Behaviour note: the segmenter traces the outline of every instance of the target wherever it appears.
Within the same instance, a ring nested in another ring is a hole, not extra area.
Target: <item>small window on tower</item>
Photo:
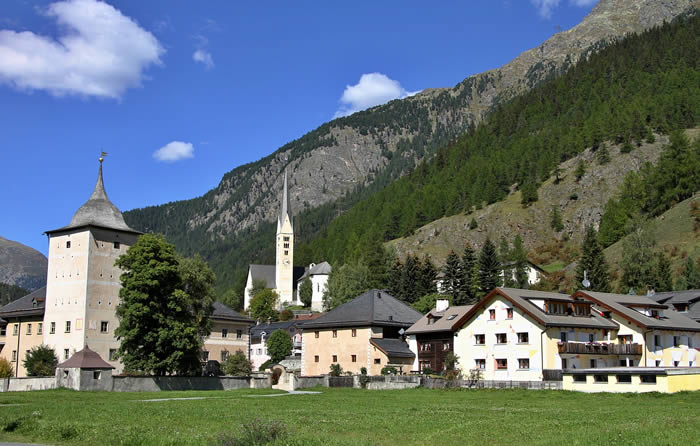
[[[71,248],[71,241],[67,241],[66,244],[66,248]]]
[[[120,249],[120,242],[114,242],[113,245],[114,249]]]
[[[288,242],[290,241],[290,237],[286,236],[284,236],[283,239],[283,241]]]
[[[288,254],[288,250],[284,250],[284,255],[287,256]]]

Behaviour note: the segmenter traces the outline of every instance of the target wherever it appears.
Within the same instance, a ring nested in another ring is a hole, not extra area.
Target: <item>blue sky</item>
[[[100,151],[109,152],[104,168],[107,193],[121,211],[199,196],[217,185],[222,175],[238,165],[257,160],[337,115],[341,115],[428,88],[453,86],[470,75],[501,66],[560,30],[574,27],[592,8],[596,0],[475,0],[458,2],[390,1],[331,2],[213,1],[72,0],[54,1],[1,0],[0,9],[0,194],[2,206],[0,235],[47,253],[45,231],[66,225],[94,187]]]

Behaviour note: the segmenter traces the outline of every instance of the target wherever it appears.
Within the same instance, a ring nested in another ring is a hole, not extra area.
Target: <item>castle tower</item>
[[[119,295],[121,270],[114,265],[115,260],[127,250],[137,239],[141,233],[132,229],[126,224],[120,211],[110,202],[105,191],[102,172],[103,158],[100,158],[97,182],[89,199],[76,212],[68,226],[46,232],[49,240],[49,253],[43,336],[43,342],[53,348],[61,362],[87,346],[117,369],[117,373],[122,370],[121,364],[113,359],[119,344],[113,333],[117,326],[116,307],[119,302]]]
[[[280,304],[295,304],[293,289],[294,283],[293,253],[294,243],[293,222],[288,190],[287,172],[285,168],[284,180],[280,212],[278,219],[276,239],[275,288],[280,297]]]

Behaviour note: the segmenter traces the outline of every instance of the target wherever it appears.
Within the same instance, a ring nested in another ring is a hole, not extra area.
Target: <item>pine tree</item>
[[[580,160],[578,164],[577,165],[575,172],[576,181],[579,182],[584,175],[585,175],[586,169],[585,164],[583,160]]]
[[[656,270],[656,261],[653,250],[654,246],[654,242],[645,229],[639,227],[626,237],[622,242],[623,250],[621,265],[623,273],[621,282],[625,289],[631,288],[641,291],[645,291],[653,286],[657,279]]]
[[[587,289],[591,291],[610,292],[610,278],[608,266],[605,260],[604,254],[597,240],[597,234],[595,230],[592,226],[587,226],[582,248],[582,253],[577,266],[576,273],[576,285],[577,289]],[[590,284],[588,288],[584,287],[582,283],[584,279],[584,271]]]
[[[514,239],[513,246],[511,253],[511,259],[512,259],[515,276],[515,283],[518,288],[524,289],[528,288],[528,273],[527,275],[528,261],[527,256],[521,236],[517,234]]]
[[[602,165],[609,163],[611,159],[610,156],[606,143],[602,143],[600,147],[596,152],[596,159],[599,164]]]
[[[458,296],[460,288],[462,272],[459,258],[454,251],[451,251],[448,256],[445,264],[443,268],[443,293],[450,295],[453,302],[458,301]]]
[[[667,291],[671,291],[673,287],[672,284],[672,279],[671,264],[663,253],[657,251],[655,255],[655,280],[653,286],[654,290],[660,292]]]
[[[472,230],[476,229],[478,226],[476,219],[473,216],[472,218],[469,225],[469,229]]]
[[[402,287],[403,281],[403,265],[398,257],[397,257],[394,262],[389,273],[388,287],[390,294],[400,300],[404,300],[404,295]]]
[[[476,267],[477,265],[475,252],[472,247],[468,244],[465,248],[461,261],[461,269],[462,275],[460,283],[460,289],[458,294],[458,298],[455,302],[455,305],[464,305],[476,302],[478,285],[476,283]]]
[[[480,294],[482,297],[498,286],[500,280],[501,266],[495,245],[488,237],[483,246],[479,256],[479,274]]]
[[[428,255],[425,255],[421,263],[421,271],[419,283],[417,285],[419,289],[418,298],[422,297],[429,294],[433,294],[437,292],[436,282],[437,280],[437,271],[431,259]]]
[[[419,260],[414,256],[409,254],[406,259],[403,270],[401,288],[403,292],[403,299],[405,302],[412,303],[418,300],[419,296],[417,286],[421,273],[421,266]]]
[[[689,255],[686,260],[684,271],[682,275],[678,279],[676,286],[676,290],[681,290],[700,289],[700,272],[697,267],[696,261]]]
[[[551,226],[555,231],[556,232],[561,232],[564,228],[560,212],[559,211],[558,206],[554,206],[552,207],[551,218]]]
[[[499,284],[505,287],[515,287],[515,282],[513,278],[513,268],[511,256],[510,246],[506,238],[502,236],[499,246],[499,260],[501,264],[502,268],[502,279]]]

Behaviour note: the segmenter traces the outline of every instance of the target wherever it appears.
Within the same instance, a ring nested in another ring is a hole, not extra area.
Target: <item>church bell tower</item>
[[[280,297],[280,304],[295,304],[293,289],[293,259],[294,239],[292,213],[289,200],[287,170],[285,168],[280,212],[278,219],[276,239],[276,262],[275,266],[276,282],[276,290]]]

